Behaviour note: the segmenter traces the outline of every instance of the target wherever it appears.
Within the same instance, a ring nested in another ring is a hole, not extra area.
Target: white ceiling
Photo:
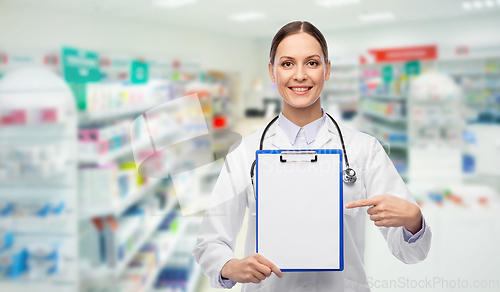
[[[500,6],[496,5],[492,8],[485,8],[480,11],[465,11],[462,7],[462,0],[360,0],[357,4],[327,8],[320,6],[313,0],[290,0],[286,1],[266,0],[198,0],[197,4],[170,9],[152,5],[152,0],[0,0],[0,7],[13,7],[37,9],[41,12],[48,11],[59,13],[76,13],[90,16],[117,19],[124,21],[141,22],[146,22],[173,27],[191,28],[200,31],[206,31],[224,33],[252,37],[268,37],[273,35],[281,26],[290,21],[297,20],[307,20],[319,27],[323,33],[333,31],[372,26],[381,23],[364,23],[359,20],[359,14],[383,12],[393,12],[395,18],[390,25],[411,21],[421,21],[460,17],[476,16],[481,13],[486,14],[496,13],[500,19]],[[265,13],[265,18],[247,22],[235,22],[228,19],[228,15],[250,11]],[[500,0],[493,1],[500,4]]]

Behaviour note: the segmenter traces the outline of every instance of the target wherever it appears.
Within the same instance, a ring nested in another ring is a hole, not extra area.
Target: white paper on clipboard
[[[316,149],[317,161],[311,162],[310,156],[304,160],[290,159],[280,160],[281,151],[288,153],[295,150],[261,150],[257,151],[257,186],[257,210],[256,246],[257,252],[267,258],[283,271],[343,270],[343,257],[342,170],[342,151],[337,149]]]

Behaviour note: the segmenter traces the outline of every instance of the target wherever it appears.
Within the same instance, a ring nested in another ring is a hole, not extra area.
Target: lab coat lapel
[[[277,125],[276,124],[275,130],[274,137],[273,135],[272,145],[278,148],[279,149],[292,149],[293,147],[290,143],[286,135],[281,128]]]
[[[331,139],[331,134],[328,129],[328,125],[323,125],[320,129],[316,138],[313,144],[313,148],[320,149],[324,147]],[[326,124],[329,121],[325,121]]]

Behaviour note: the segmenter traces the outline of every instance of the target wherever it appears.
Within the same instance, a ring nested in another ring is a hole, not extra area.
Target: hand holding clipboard
[[[221,276],[236,282],[243,283],[259,283],[263,280],[271,276],[272,271],[280,278],[282,277],[282,272],[271,262],[258,253],[255,253],[243,259],[233,259],[228,261],[225,265],[221,271]]]

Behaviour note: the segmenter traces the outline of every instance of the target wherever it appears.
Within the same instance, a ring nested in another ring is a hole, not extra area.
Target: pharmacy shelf
[[[381,140],[376,137],[380,142],[383,145],[389,145],[389,149],[393,149],[406,150],[408,149],[408,145],[407,143],[399,142],[387,142],[383,140]]]
[[[80,165],[104,165],[114,161],[122,157],[132,154],[132,146],[130,143],[113,151],[107,153],[103,155],[92,157],[79,157],[78,161]],[[135,149],[144,149],[151,146],[151,141],[150,137],[146,137],[135,143]],[[175,134],[179,131],[170,131],[168,132],[162,133],[155,137],[155,140],[162,140]]]
[[[484,86],[474,86],[476,85],[470,86],[466,86],[460,85],[460,87],[461,87],[463,91],[483,91],[487,88]]]
[[[0,287],[2,292],[16,292],[37,291],[44,292],[48,291],[53,292],[59,292],[78,291],[78,283],[75,281],[69,281],[63,277],[57,278],[53,278],[49,280],[34,280],[28,279],[24,277],[21,277],[13,281],[4,280],[0,281]]]
[[[102,110],[94,112],[90,111],[80,112],[78,114],[78,120],[80,125],[93,123],[98,122],[113,120],[133,115],[139,115],[145,112],[158,105],[159,104],[151,104],[133,107],[127,107],[119,108],[108,110]]]
[[[381,125],[382,124],[374,124],[369,127],[371,128],[366,129],[365,133],[366,133],[374,137],[383,145],[389,145],[391,150],[392,149],[405,149],[409,148],[407,142],[397,141],[389,141],[383,138],[379,135],[375,134],[375,132],[382,132],[395,133],[399,132],[399,134],[404,133],[407,131],[402,129],[400,130],[396,130],[393,128]]]
[[[486,106],[490,107],[491,106],[500,106],[500,101],[465,101],[465,104],[469,106]]]
[[[324,92],[357,92],[358,89],[355,87],[327,87],[329,88],[324,88]]]
[[[118,203],[114,205],[98,207],[86,207],[80,208],[79,213],[79,217],[81,220],[90,219],[97,217],[108,216],[113,216],[118,217],[125,211],[130,207],[149,194],[161,183],[162,179],[160,178],[150,178],[149,181],[135,190],[124,199]],[[165,171],[165,176],[169,175]]]
[[[360,77],[357,75],[352,74],[350,75],[339,75],[331,76],[330,79],[332,81],[358,81],[356,80]]]
[[[454,76],[476,76],[481,77],[488,73],[484,72],[486,71],[476,71],[469,70],[465,71],[452,71],[444,72],[442,73]]]
[[[371,99],[381,100],[390,101],[404,101],[406,100],[406,96],[404,95],[400,95],[382,94],[371,94],[367,95],[362,95],[362,98]]]
[[[328,99],[328,101],[332,100],[332,101],[340,103],[356,103],[358,102],[357,97],[354,93],[353,95],[337,95],[331,96],[327,95],[326,94],[325,99]]]
[[[387,141],[376,135],[375,134],[366,132],[368,134],[374,137],[379,141],[382,146],[389,145],[389,150],[392,149],[398,149],[405,150],[408,148],[408,144],[403,142],[391,142]]]
[[[196,289],[200,280],[201,276],[202,273],[201,268],[197,263],[194,263],[193,266],[192,270],[189,276],[189,278],[186,284],[186,289],[182,291],[189,292],[196,292]],[[155,289],[149,291],[158,292],[169,292],[173,290],[167,289]]]
[[[121,276],[128,265],[146,242],[147,242],[156,231],[165,218],[174,208],[177,204],[177,200],[171,196],[168,198],[169,202],[166,208],[158,213],[162,214],[158,216],[154,216],[151,220],[150,224],[147,224],[146,229],[141,238],[137,242],[137,243],[132,250],[126,257],[125,259],[118,264],[117,268],[115,268],[112,274],[116,278]]]
[[[145,224],[146,228],[140,239],[136,243],[133,248],[121,262],[119,262],[115,268],[111,268],[105,267],[97,269],[90,271],[86,274],[82,275],[81,279],[98,279],[114,277],[117,280],[123,273],[129,264],[142,247],[151,237],[156,231],[165,218],[174,208],[177,204],[177,199],[170,196],[168,197],[169,202],[163,210],[156,212],[162,215],[148,214],[153,217],[149,223]]]
[[[187,280],[185,292],[195,292],[199,282],[202,274],[201,268],[198,263],[193,263],[193,267],[188,277],[188,282]],[[182,226],[178,229],[182,232],[178,232],[178,237],[183,236],[184,238],[187,236],[193,236],[186,233],[190,225],[193,224],[200,226],[203,219],[202,217],[182,217]],[[166,292],[171,291],[167,288],[161,288],[159,289],[151,289],[148,291],[146,289],[142,289],[143,292]],[[166,262],[158,266],[159,268],[158,274],[164,266],[165,266]],[[151,274],[156,278],[158,275]],[[167,256],[163,260],[168,260]],[[149,282],[151,278],[148,278],[148,282]],[[179,243],[176,242],[175,245]]]
[[[201,277],[202,272],[201,271],[201,267],[196,263],[192,264],[194,265],[190,276],[186,286],[186,292],[195,292],[198,285],[198,283]]]
[[[483,87],[487,90],[493,90],[497,91],[495,90],[500,90],[500,85],[487,85]]]
[[[18,233],[24,233],[33,235],[37,234],[41,236],[48,236],[69,237],[73,236],[72,229],[74,224],[71,219],[73,218],[74,212],[67,210],[64,214],[42,218],[37,216],[29,216],[17,218],[14,219],[0,216],[0,230],[14,230]]]
[[[183,219],[179,228],[176,233],[169,246],[170,247],[168,251],[159,261],[157,265],[150,274],[141,291],[146,292],[150,291],[157,280],[158,276],[165,266],[172,255],[175,249],[175,247],[178,243],[180,238],[182,237],[186,230],[188,225]]]
[[[131,154],[132,152],[132,147],[130,143],[126,145],[121,147],[120,148],[102,155],[94,157],[79,157],[79,165],[104,165],[113,161],[117,159]],[[150,144],[150,140],[145,139],[138,142],[138,148],[144,148]]]
[[[364,115],[375,118],[381,120],[391,123],[397,123],[401,124],[406,123],[406,118],[402,117],[392,117],[385,115],[381,113],[376,112],[364,109],[360,112]]]

